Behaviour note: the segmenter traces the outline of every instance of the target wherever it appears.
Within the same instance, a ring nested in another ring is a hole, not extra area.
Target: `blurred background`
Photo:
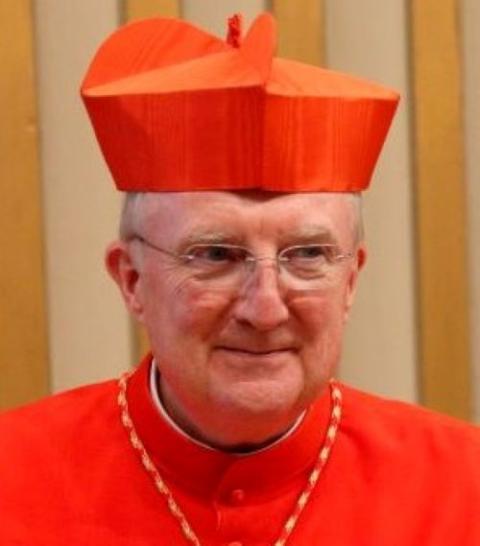
[[[279,22],[279,55],[353,73],[399,89],[403,97],[370,191],[365,195],[365,221],[370,254],[349,326],[339,377],[355,386],[384,395],[418,403],[471,421],[480,422],[480,164],[480,1],[473,0],[101,0],[0,0],[0,185],[0,408],[12,407],[64,389],[118,375],[137,361],[145,346],[144,338],[130,321],[115,288],[103,268],[104,247],[116,234],[121,196],[115,192],[80,101],[78,89],[89,62],[101,41],[118,26],[130,20],[157,15],[182,17],[224,37],[227,17],[237,11],[244,15],[245,27],[260,11],[271,10]]]

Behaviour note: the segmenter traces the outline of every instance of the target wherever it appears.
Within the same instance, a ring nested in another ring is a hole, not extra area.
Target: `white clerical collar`
[[[179,427],[168,414],[164,406],[160,396],[158,387],[159,371],[153,358],[150,367],[150,391],[153,402],[159,413],[166,422],[178,433],[192,442],[202,447],[214,451],[218,450],[192,437]],[[302,421],[307,411],[304,411],[298,418],[292,426],[292,427],[273,443],[258,450],[245,453],[233,453],[236,455],[241,456],[245,456],[259,453],[274,446],[288,438],[298,427]]]

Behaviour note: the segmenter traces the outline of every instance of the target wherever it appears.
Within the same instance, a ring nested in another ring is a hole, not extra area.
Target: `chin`
[[[267,446],[281,436],[292,427],[305,408],[299,401],[302,398],[298,390],[278,385],[272,385],[272,382],[265,381],[248,384],[239,384],[231,387],[227,392],[217,393],[213,405],[222,424],[218,429],[222,431],[221,438],[217,438],[213,443],[221,448],[237,452],[246,452]]]
[[[302,390],[298,384],[286,384],[273,380],[257,380],[253,381],[241,381],[231,385],[226,389],[222,388],[220,392],[215,393],[214,397],[217,405],[224,414],[228,414],[239,420],[253,418],[258,419],[262,418],[266,420],[293,417],[304,409],[300,401],[302,397]]]

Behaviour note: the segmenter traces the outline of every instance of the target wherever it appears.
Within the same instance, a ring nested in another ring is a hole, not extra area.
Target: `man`
[[[343,332],[366,253],[362,235],[359,191],[366,188],[398,100],[396,93],[360,80],[273,57],[275,24],[269,15],[260,16],[242,42],[237,19],[232,18],[227,44],[181,21],[148,20],[120,29],[98,51],[81,90],[103,152],[119,189],[127,191],[119,239],[107,248],[106,265],[133,316],[146,327],[152,349],[137,369],[120,380],[74,390],[4,416],[0,422],[3,449],[0,455],[0,544],[205,545],[255,546],[278,545],[480,545],[480,435],[473,427],[420,409],[360,393],[332,380],[340,355]]]

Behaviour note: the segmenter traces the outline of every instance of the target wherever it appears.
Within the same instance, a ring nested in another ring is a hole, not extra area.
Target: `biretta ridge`
[[[352,76],[273,56],[276,46],[275,21],[269,13],[257,17],[242,42],[238,17],[231,18],[229,37],[224,41],[184,21],[158,18],[132,23],[116,31],[103,43],[93,60],[81,87],[81,93],[101,148],[118,189],[125,191],[173,191],[261,189],[271,191],[361,191],[367,187],[400,98],[395,91]]]

